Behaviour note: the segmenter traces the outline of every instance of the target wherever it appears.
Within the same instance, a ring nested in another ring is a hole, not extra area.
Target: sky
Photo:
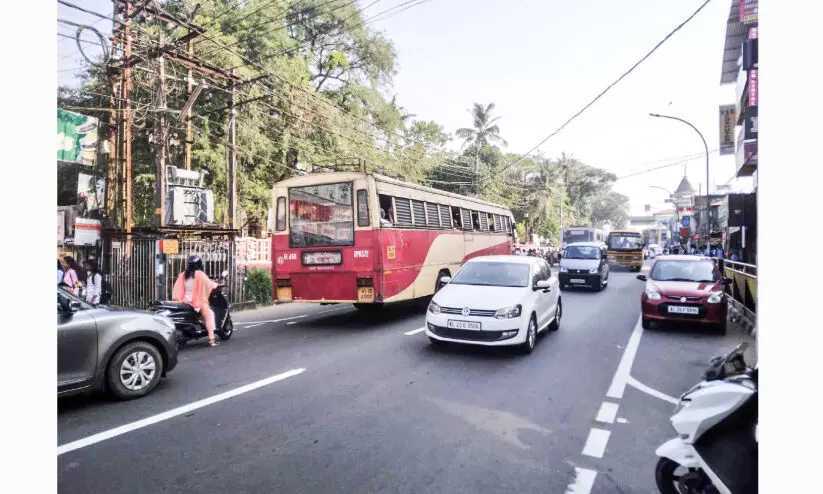
[[[502,136],[509,142],[504,152],[523,153],[538,143],[606,88],[702,4],[704,0],[574,0],[431,0],[368,25],[385,33],[394,43],[398,58],[392,91],[401,106],[421,120],[434,120],[450,131],[472,125],[469,110],[473,103],[495,103]],[[620,177],[657,166],[678,162],[673,159],[703,152],[702,142],[694,131],[680,122],[649,117],[650,112],[676,116],[694,124],[703,133],[710,151],[719,148],[718,105],[734,103],[734,85],[719,85],[724,39],[731,0],[713,0],[700,13],[594,105],[538,149],[551,158],[565,152],[590,165],[606,169]],[[613,189],[630,197],[632,214],[641,214],[646,203],[656,210],[665,208],[666,192],[650,186],[659,186],[674,192],[684,174],[683,163],[663,169],[618,180]],[[711,186],[728,184],[738,191],[752,187],[749,179],[732,180],[735,170],[734,156],[710,155],[709,173]],[[60,84],[73,83],[73,69],[82,65],[75,42],[58,36],[58,77]],[[92,24],[108,33],[112,24],[58,4],[58,18]],[[686,173],[695,188],[707,181],[704,156],[686,162]],[[110,0],[87,0],[76,2],[91,10],[111,14]],[[362,12],[367,18],[406,0],[381,0]],[[71,34],[74,30],[58,23],[58,32]],[[361,7],[373,3],[360,0]]]

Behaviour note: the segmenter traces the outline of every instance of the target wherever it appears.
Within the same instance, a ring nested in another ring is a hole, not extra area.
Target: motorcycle
[[[184,302],[162,301],[153,301],[151,305],[151,311],[168,317],[174,322],[178,345],[181,349],[189,341],[209,336],[202,315],[190,305]],[[228,272],[224,271],[221,276],[221,280],[212,291],[209,297],[209,304],[215,319],[215,334],[223,341],[230,339],[233,333],[233,323],[231,318],[228,300],[223,292]]]
[[[727,354],[713,358],[703,380],[682,395],[671,420],[678,437],[666,442],[655,451],[659,458],[654,476],[659,490],[663,494],[739,494],[757,493],[758,451],[757,425],[758,421],[758,369],[747,367],[743,354],[748,345],[744,342]]]

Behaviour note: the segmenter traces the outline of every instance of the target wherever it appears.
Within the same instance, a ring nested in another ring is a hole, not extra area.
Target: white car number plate
[[[690,314],[699,314],[699,308],[695,307],[670,306],[669,306],[667,311],[671,313]]]
[[[583,279],[570,279],[570,282],[573,283],[584,284],[585,282],[585,280]]]
[[[481,323],[477,322],[464,321],[454,320],[447,320],[447,327],[452,329],[473,330],[481,330]]]

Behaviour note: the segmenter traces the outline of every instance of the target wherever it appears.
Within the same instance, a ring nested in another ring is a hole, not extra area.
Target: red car
[[[732,280],[723,279],[714,261],[710,258],[685,255],[669,255],[656,258],[650,270],[649,276],[637,275],[638,279],[647,283],[641,298],[642,324],[643,328],[648,329],[652,322],[675,321],[687,322],[714,327],[718,333],[724,334],[726,329],[727,302],[723,287]]]

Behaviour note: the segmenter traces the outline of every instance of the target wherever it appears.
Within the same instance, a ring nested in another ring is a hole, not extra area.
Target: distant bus
[[[605,243],[607,239],[607,233],[603,230],[592,227],[571,227],[569,228],[563,228],[561,235],[561,248],[565,249],[568,244],[579,242],[592,242]]]
[[[610,263],[624,266],[634,271],[640,271],[643,265],[644,259],[643,246],[644,248],[644,241],[640,232],[627,230],[617,230],[609,233],[607,243],[608,257]]]
[[[440,277],[454,275],[464,262],[476,256],[512,253],[514,236],[512,212],[505,206],[418,185],[371,173],[329,172],[296,177],[275,184],[273,188],[274,220],[275,225],[272,246],[272,275],[276,301],[283,302],[353,303],[359,309],[378,308],[384,303],[430,296],[440,287]]]

